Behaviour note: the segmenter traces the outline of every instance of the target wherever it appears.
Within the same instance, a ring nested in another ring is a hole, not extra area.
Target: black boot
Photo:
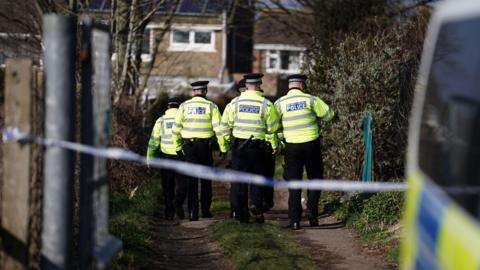
[[[174,214],[172,210],[168,209],[168,210],[166,209],[164,213],[164,216],[166,220],[170,220],[170,221],[174,219]]]
[[[192,221],[198,221],[199,219],[198,213],[194,212],[191,212],[189,215],[189,220]]]
[[[265,222],[264,215],[262,214],[257,214],[259,215],[255,215],[254,218],[256,223],[259,224],[263,224]]]
[[[301,229],[300,222],[292,222],[290,225],[290,227],[291,229],[297,231],[295,230],[299,230]]]
[[[253,217],[256,223],[260,224],[264,223],[265,220],[264,219],[263,213],[254,205],[250,205],[249,208],[250,213]]]
[[[183,207],[177,207],[175,210],[175,212],[177,216],[180,220],[183,220],[185,217],[185,215]]]
[[[319,225],[319,223],[317,215],[312,214],[312,212],[307,210],[307,212],[305,214],[309,221],[310,227],[318,227]]]

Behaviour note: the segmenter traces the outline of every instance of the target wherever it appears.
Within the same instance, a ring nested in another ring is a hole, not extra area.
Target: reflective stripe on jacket
[[[173,139],[172,133],[172,129],[178,108],[171,108],[166,111],[164,115],[157,120],[155,124],[149,141],[147,153],[147,157],[155,157],[159,149],[163,153],[171,155],[176,155],[176,151]]]
[[[305,93],[298,89],[292,89],[287,94],[276,101],[275,105],[280,114],[284,137],[287,143],[302,143],[312,141],[319,137],[319,129],[317,121],[317,117],[325,121],[330,121],[334,116],[334,111],[323,101],[319,98]]]
[[[252,135],[254,139],[268,140],[272,143],[272,148],[277,148],[276,141],[271,139],[276,137],[272,136],[279,128],[279,115],[272,103],[267,98],[263,97],[261,92],[248,90],[249,91],[242,92],[240,96],[232,100],[227,106],[222,117],[222,124],[225,128],[226,136],[226,140],[229,141],[232,136],[237,138],[246,139],[250,138]]]
[[[173,128],[174,143],[177,151],[181,150],[182,146],[182,138],[211,138],[216,134],[218,143],[222,152],[226,152],[223,136],[221,136],[221,132],[222,128],[220,124],[221,120],[221,115],[216,104],[200,96],[196,96],[186,101],[180,105],[179,110],[176,116]]]

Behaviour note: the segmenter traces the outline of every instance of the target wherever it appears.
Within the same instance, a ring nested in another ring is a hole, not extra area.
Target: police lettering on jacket
[[[239,112],[251,113],[255,114],[259,114],[260,112],[260,108],[259,106],[249,105],[239,105]]]
[[[189,114],[206,114],[206,109],[203,107],[190,107],[189,106],[187,114],[188,113]]]
[[[286,110],[287,112],[301,110],[306,109],[307,107],[306,101],[304,101],[300,102],[290,103],[286,105]]]

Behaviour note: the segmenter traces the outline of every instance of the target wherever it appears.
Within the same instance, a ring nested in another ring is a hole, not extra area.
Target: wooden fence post
[[[30,188],[31,156],[31,146],[14,143],[5,143],[3,146],[4,154],[3,158],[4,174],[3,185],[1,189],[2,195],[2,205],[1,209],[2,221],[1,228],[3,244],[2,257],[0,269],[27,269],[29,226]],[[6,65],[5,84],[5,127],[17,127],[23,132],[32,133],[32,125],[31,121],[32,113],[32,61],[29,59],[20,59],[18,60],[8,60]]]

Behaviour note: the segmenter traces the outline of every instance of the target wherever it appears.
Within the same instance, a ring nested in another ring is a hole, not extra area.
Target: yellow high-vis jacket
[[[298,89],[291,89],[287,94],[276,101],[275,105],[280,114],[282,126],[283,126],[283,135],[287,143],[302,143],[312,141],[319,137],[319,129],[317,121],[317,117],[325,121],[330,121],[335,115],[334,111],[323,101],[319,98],[305,93]]]
[[[152,158],[157,156],[160,149],[161,153],[172,155],[177,155],[173,139],[172,130],[173,125],[178,108],[169,108],[162,117],[158,118],[153,128],[149,142],[147,152],[147,158]]]
[[[194,138],[207,139],[216,135],[218,144],[222,152],[226,152],[227,150],[224,139],[221,124],[221,115],[216,104],[200,96],[195,96],[181,104],[175,119],[173,129],[173,137],[176,151],[180,151],[182,148],[182,139],[189,139]]]
[[[272,136],[279,130],[279,115],[271,101],[262,96],[262,92],[247,90],[238,97],[232,100],[226,107],[222,117],[222,124],[225,128],[226,135],[225,138],[228,143],[232,137],[243,139],[249,139],[252,135],[254,139],[267,140],[272,144],[272,148],[275,149],[278,147],[278,141],[276,136]]]

